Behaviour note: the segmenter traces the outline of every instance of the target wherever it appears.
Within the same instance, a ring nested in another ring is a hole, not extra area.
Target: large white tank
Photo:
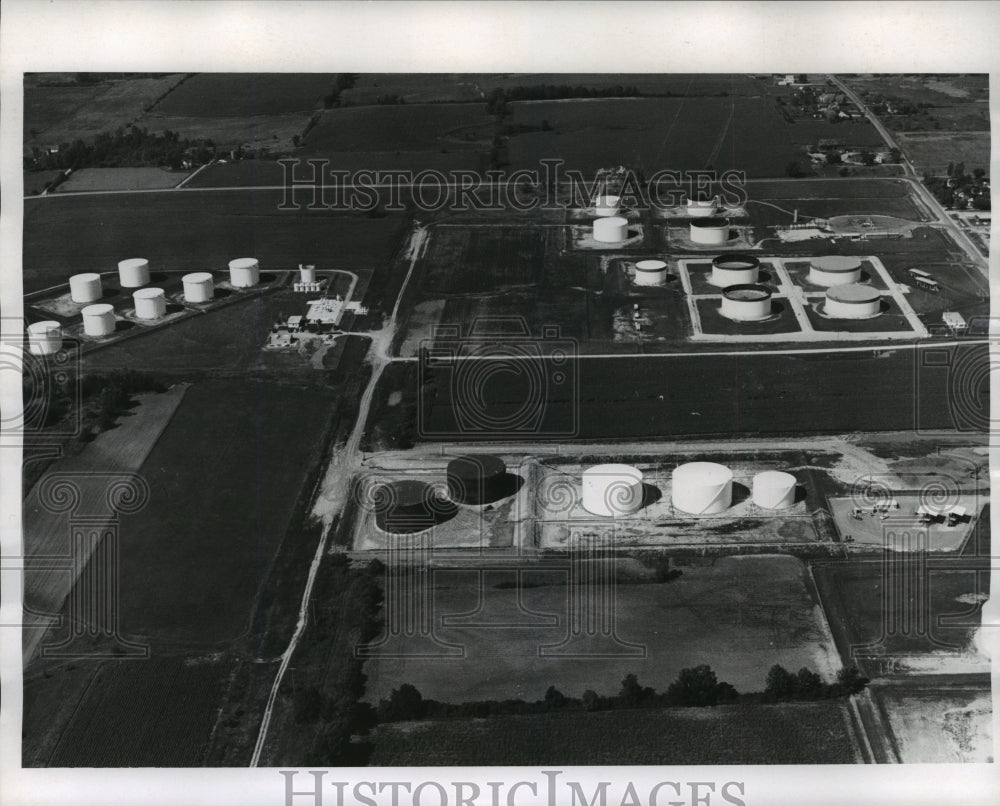
[[[759,279],[759,269],[760,261],[753,256],[736,254],[718,256],[713,259],[710,283],[716,286],[724,288],[732,285],[743,284],[756,284]]]
[[[712,218],[699,218],[691,221],[689,225],[690,240],[694,243],[704,245],[725,245],[730,239],[730,225],[728,219],[710,217]]]
[[[791,506],[795,502],[796,486],[796,478],[791,474],[779,471],[770,470],[761,472],[755,475],[752,482],[752,501],[756,506],[768,509],[784,509]]]
[[[72,301],[76,303],[88,303],[95,302],[103,297],[103,289],[100,275],[96,273],[80,273],[70,277],[70,289]]]
[[[614,217],[598,218],[593,223],[593,236],[595,240],[600,242],[615,243],[627,240],[628,224],[626,218],[615,216]]]
[[[155,320],[163,317],[166,312],[166,301],[163,289],[157,288],[143,288],[132,293],[135,306],[135,314],[137,318],[147,320]]]
[[[608,517],[620,517],[634,512],[641,508],[643,501],[643,473],[635,467],[622,464],[604,464],[588,468],[582,475],[582,506],[589,512],[596,515]]]
[[[58,352],[62,346],[62,332],[60,322],[52,321],[43,321],[29,324],[27,328],[30,354],[38,355],[48,355]]]
[[[870,286],[858,284],[833,286],[827,290],[823,313],[832,318],[845,319],[862,319],[877,316],[880,312],[881,296],[878,290]]]
[[[667,270],[667,262],[660,260],[644,260],[635,263],[635,268],[634,281],[636,285],[643,286],[655,286],[662,285],[666,282]]]
[[[230,274],[230,281],[233,286],[237,288],[242,288],[251,287],[257,285],[259,281],[259,263],[257,259],[253,258],[239,258],[230,261],[228,265]]]
[[[85,334],[89,336],[107,336],[113,334],[116,328],[116,318],[112,304],[101,303],[87,306],[82,309],[81,313]]]
[[[771,297],[773,292],[765,286],[754,284],[741,284],[727,287],[723,292],[720,313],[731,320],[740,321],[756,321],[768,318],[772,311]]]
[[[724,465],[708,462],[693,462],[676,467],[672,473],[672,500],[674,508],[682,512],[700,515],[721,513],[731,506],[732,498],[732,471]]]
[[[316,282],[316,269],[314,265],[302,265],[300,268],[300,281],[303,283],[312,283]]]
[[[149,271],[149,260],[142,258],[131,258],[123,260],[118,263],[119,277],[120,285],[124,288],[137,288],[145,285],[150,282]]]
[[[598,196],[595,202],[595,212],[598,217],[608,217],[617,216],[620,210],[620,197],[616,195],[605,195]]]
[[[845,256],[822,256],[811,258],[810,263],[810,269],[807,280],[813,284],[828,287],[857,283],[860,279],[862,262],[860,258]]]
[[[688,199],[686,203],[686,208],[688,216],[693,217],[711,217],[718,211],[718,197],[714,196],[711,200],[704,200]]]
[[[198,303],[206,302],[214,298],[214,284],[213,275],[208,272],[196,272],[184,275],[182,279],[184,292],[184,297],[187,302]]]

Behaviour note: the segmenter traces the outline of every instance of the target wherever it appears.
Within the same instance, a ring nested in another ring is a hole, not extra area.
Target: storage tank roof
[[[755,475],[754,480],[764,484],[783,485],[785,484],[794,485],[798,482],[794,476],[786,472],[774,470],[767,470],[759,472]]]
[[[692,462],[681,465],[674,469],[673,475],[699,482],[721,484],[731,480],[733,476],[732,471],[727,467],[718,463],[706,462]]]
[[[663,271],[667,266],[666,262],[659,260],[643,260],[636,263],[635,266],[636,270],[640,271],[655,272]]]
[[[103,315],[114,311],[113,305],[106,303],[99,303],[97,304],[89,305],[83,308],[81,312],[84,315]]]
[[[744,270],[759,267],[760,261],[755,257],[747,255],[736,254],[730,255],[720,255],[713,259],[713,266],[721,270]]]
[[[859,284],[846,284],[848,285],[835,286],[827,290],[826,295],[827,299],[835,300],[839,302],[856,304],[869,303],[878,300],[881,296],[878,290],[870,286]]]
[[[184,282],[199,283],[213,280],[213,275],[209,272],[195,272],[184,275],[182,279]]]
[[[712,217],[710,218],[706,218],[693,220],[689,223],[692,227],[705,228],[717,228],[728,227],[729,223],[728,219],[716,217]]]
[[[71,279],[78,279],[82,281],[87,281],[100,280],[100,274],[91,272],[86,272],[73,275]]]
[[[829,272],[849,272],[859,270],[862,262],[860,258],[849,256],[820,256],[811,259],[812,266],[822,271]]]
[[[156,298],[164,295],[164,290],[160,288],[152,287],[139,289],[133,292],[133,298]]]
[[[628,222],[625,218],[618,216],[613,216],[596,221],[595,225],[605,226],[603,227],[612,226],[627,226]]]
[[[615,477],[620,476],[638,481],[642,480],[643,476],[642,472],[633,466],[622,464],[611,463],[593,466],[585,470],[583,476],[598,476]]]
[[[739,284],[730,286],[724,289],[723,296],[728,299],[740,301],[757,301],[771,298],[772,294],[771,290],[765,286],[756,284]]]
[[[142,267],[143,266],[148,265],[148,260],[144,258],[130,258],[119,261],[118,266],[122,268]]]
[[[48,320],[33,323],[28,325],[27,330],[32,333],[46,333],[53,329],[61,329],[60,323],[56,321]]]
[[[229,268],[249,268],[258,265],[258,260],[255,258],[250,258],[247,257],[243,258],[232,259],[229,263]]]

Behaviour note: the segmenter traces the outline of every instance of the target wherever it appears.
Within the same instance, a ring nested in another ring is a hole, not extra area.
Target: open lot
[[[845,702],[840,700],[826,702],[774,704],[745,703],[707,708],[682,708],[584,713],[553,713],[538,715],[394,723],[378,726],[371,764],[379,766],[583,765],[766,764],[840,764],[860,761],[860,752],[855,748]]]
[[[989,690],[978,689],[937,691],[932,689],[904,689],[880,687],[874,693],[886,715],[903,763],[992,762],[994,756],[992,734],[992,710]]]
[[[302,133],[309,121],[309,113],[293,114],[221,117],[204,116],[148,115],[141,120],[139,125],[154,133],[169,131],[176,132],[183,138],[194,140],[212,140],[221,151],[219,156],[227,156],[227,151],[236,149],[247,144],[250,148],[275,153],[283,153],[293,150],[295,136]]]
[[[540,699],[551,684],[569,696],[580,696],[588,687],[607,697],[617,693],[622,677],[634,672],[642,683],[663,691],[682,669],[706,663],[741,692],[761,691],[770,666],[777,663],[796,670],[805,665],[831,680],[839,665],[836,651],[810,590],[804,565],[792,556],[722,557],[709,567],[682,567],[683,574],[673,582],[625,584],[628,571],[622,563],[612,605],[592,618],[615,621],[615,637],[604,643],[570,632],[571,619],[584,617],[567,609],[570,596],[588,595],[566,584],[570,570],[523,570],[519,590],[514,571],[440,570],[433,572],[432,618],[436,640],[462,649],[462,657],[405,657],[405,650],[371,658],[366,664],[367,698],[375,703],[405,682],[416,686],[424,696],[446,702],[515,698]],[[577,572],[590,580],[592,572],[582,567]]]
[[[991,135],[987,132],[958,132],[950,133],[928,132],[909,132],[897,134],[898,140],[919,173],[927,172],[933,175],[946,176],[949,163],[964,162],[967,174],[978,168],[982,168],[989,173],[991,161]]]
[[[319,104],[323,96],[333,88],[335,75],[319,73],[249,73],[204,73],[193,75],[172,93],[154,106],[150,114],[162,117],[249,117],[309,111]]]
[[[58,192],[116,190],[137,190],[171,188],[180,183],[191,172],[187,171],[170,171],[154,167],[149,168],[86,168],[75,172],[58,187]]]
[[[879,96],[898,105],[908,103],[915,106],[923,104],[925,108],[909,114],[893,114],[886,112],[879,117],[889,130],[902,132],[938,130],[963,131],[989,131],[989,76],[985,74],[943,74],[869,75],[840,76],[854,90]]]

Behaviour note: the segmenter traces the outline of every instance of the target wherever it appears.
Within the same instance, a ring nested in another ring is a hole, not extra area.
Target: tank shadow
[[[643,482],[642,487],[642,499],[641,508],[647,507],[661,500],[663,496],[662,491],[657,487],[651,484]]]
[[[732,484],[732,505],[734,506],[747,500],[750,496],[750,491],[747,486],[739,482],[734,481]]]

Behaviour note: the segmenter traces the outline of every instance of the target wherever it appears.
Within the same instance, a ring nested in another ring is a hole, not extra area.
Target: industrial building
[[[247,288],[255,286],[259,283],[259,263],[257,259],[253,258],[238,258],[230,261],[228,265],[230,276],[230,282],[234,288]]]
[[[81,312],[85,335],[97,337],[107,336],[113,334],[116,328],[116,319],[113,305],[105,303],[99,303],[84,307]]]
[[[736,321],[758,321],[770,317],[772,313],[772,292],[768,287],[757,284],[740,284],[730,286],[723,291],[720,313],[727,318]]]
[[[691,221],[689,225],[689,233],[690,239],[694,244],[716,246],[726,244],[730,238],[730,225],[728,219],[713,217],[707,218],[698,218]]]
[[[848,256],[820,256],[811,259],[808,280],[811,284],[828,287],[858,283],[861,278],[861,272],[862,262],[860,258]]]
[[[732,503],[732,487],[733,473],[727,466],[711,462],[693,462],[677,466],[672,473],[672,504],[676,511],[697,515],[719,514],[729,508]]]
[[[136,318],[146,320],[154,320],[162,318],[166,312],[166,300],[164,290],[160,288],[141,288],[133,293]]]
[[[612,217],[598,218],[593,223],[593,236],[594,240],[604,243],[619,243],[625,241],[628,235],[628,222],[625,218],[617,216]]]
[[[29,352],[34,355],[50,355],[59,351],[62,347],[63,339],[61,325],[55,321],[40,321],[27,326]]]
[[[448,492],[452,501],[463,504],[478,505],[490,503],[499,499],[507,494],[507,466],[499,456],[482,454],[461,456],[449,461],[446,471]]]
[[[666,282],[667,272],[667,262],[660,260],[643,260],[635,263],[634,281],[636,285],[643,286],[657,286],[662,285]]]
[[[207,302],[213,299],[214,295],[214,284],[213,275],[208,272],[196,272],[184,275],[182,279],[183,283],[184,295],[185,301],[192,303],[200,303]]]
[[[755,505],[764,509],[775,510],[785,509],[793,505],[795,501],[797,482],[793,475],[780,471],[770,470],[758,473],[753,477],[752,486],[752,500]]]
[[[870,286],[857,284],[831,286],[826,292],[823,313],[828,317],[840,319],[864,319],[876,316],[880,313],[881,295],[878,290]]]
[[[739,284],[756,284],[759,280],[759,271],[760,261],[752,256],[740,254],[721,255],[714,258],[712,262],[712,270],[709,282],[713,285],[724,288]]]
[[[149,260],[142,258],[130,258],[118,262],[119,281],[122,288],[138,288],[148,284],[150,281],[149,266]]]
[[[70,277],[70,284],[71,300],[76,303],[86,304],[98,301],[103,295],[103,289],[101,277],[96,273],[80,273]]]
[[[635,512],[643,506],[643,474],[638,468],[623,464],[603,464],[587,468],[582,475],[582,504],[584,509],[592,514],[607,517],[621,517]]]

